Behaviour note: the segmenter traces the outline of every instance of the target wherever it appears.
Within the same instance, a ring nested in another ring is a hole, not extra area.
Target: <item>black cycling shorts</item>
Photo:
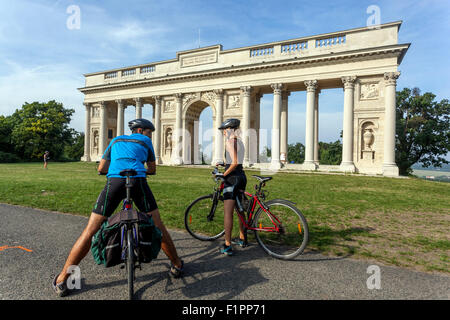
[[[247,182],[247,180],[245,174],[241,173],[242,174],[232,174],[228,176],[224,177],[226,178],[224,182],[223,196],[224,200],[236,200],[237,197],[239,197],[239,200],[242,201],[242,195],[245,190]]]
[[[111,216],[123,199],[126,199],[126,190],[125,186],[126,182],[126,178],[108,178],[105,186],[98,198],[94,207],[93,212],[107,217]],[[130,178],[133,187],[131,189],[131,196],[133,203],[138,209],[141,212],[148,213],[158,208],[156,201],[150,188],[145,178]]]

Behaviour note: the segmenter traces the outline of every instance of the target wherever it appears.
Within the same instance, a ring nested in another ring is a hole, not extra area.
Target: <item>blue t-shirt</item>
[[[111,161],[108,172],[107,177],[116,177],[123,178],[120,174],[121,171],[127,169],[135,169],[139,174],[133,177],[145,177],[146,170],[144,164],[146,162],[151,162],[155,161],[155,155],[151,139],[145,135],[136,133],[137,134],[125,135],[119,136],[113,139],[107,148],[102,158],[103,159]]]

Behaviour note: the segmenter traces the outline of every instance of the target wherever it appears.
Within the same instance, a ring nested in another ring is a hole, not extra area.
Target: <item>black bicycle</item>
[[[134,296],[134,291],[135,271],[138,267],[141,271],[141,262],[139,261],[138,248],[139,244],[138,233],[138,224],[142,219],[140,219],[139,214],[133,207],[133,202],[131,196],[131,189],[133,185],[130,177],[138,175],[136,171],[132,169],[128,169],[120,172],[120,175],[126,178],[126,197],[123,201],[123,208],[118,214],[120,217],[119,222],[121,238],[120,241],[122,255],[121,258],[123,264],[120,269],[126,269],[128,287],[129,299],[132,300]],[[98,174],[105,175],[104,173],[100,173]]]

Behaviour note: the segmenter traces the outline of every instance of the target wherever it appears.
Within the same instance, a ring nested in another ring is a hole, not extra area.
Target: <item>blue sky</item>
[[[449,78],[450,24],[450,1],[443,0],[337,1],[253,1],[195,1],[150,0],[144,1],[40,0],[0,0],[0,114],[10,115],[25,102],[56,100],[76,110],[71,124],[77,131],[84,131],[84,118],[83,95],[76,89],[84,85],[84,73],[92,72],[174,58],[177,51],[218,44],[227,49],[318,34],[366,26],[368,17],[367,8],[372,5],[379,6],[381,23],[403,20],[399,35],[399,43],[413,43],[399,68],[402,73],[398,81],[398,89],[417,86],[424,92],[431,91],[437,95],[437,99],[450,98]],[[320,99],[319,140],[324,141],[334,141],[338,139],[342,124],[343,91],[338,89],[322,91]],[[304,142],[306,97],[303,91],[291,94],[289,105],[289,143]],[[67,21],[71,14],[66,11],[71,4],[80,7],[80,29],[67,29]],[[205,109],[201,116],[204,131],[212,125],[210,109]],[[271,114],[272,96],[267,94],[262,100],[263,113]],[[270,129],[272,121],[270,116],[262,117],[262,128]],[[133,116],[133,108],[127,108],[125,119],[130,120]],[[144,108],[144,116],[151,116],[150,108]]]

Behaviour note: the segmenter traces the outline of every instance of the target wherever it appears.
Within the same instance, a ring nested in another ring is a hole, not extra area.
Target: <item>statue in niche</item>
[[[165,138],[166,144],[165,149],[165,153],[169,153],[167,154],[171,155],[172,147],[172,129],[170,128],[169,127],[166,131],[166,140]]]
[[[95,154],[98,154],[99,152],[99,135],[97,130],[95,130],[93,134],[93,150]]]

